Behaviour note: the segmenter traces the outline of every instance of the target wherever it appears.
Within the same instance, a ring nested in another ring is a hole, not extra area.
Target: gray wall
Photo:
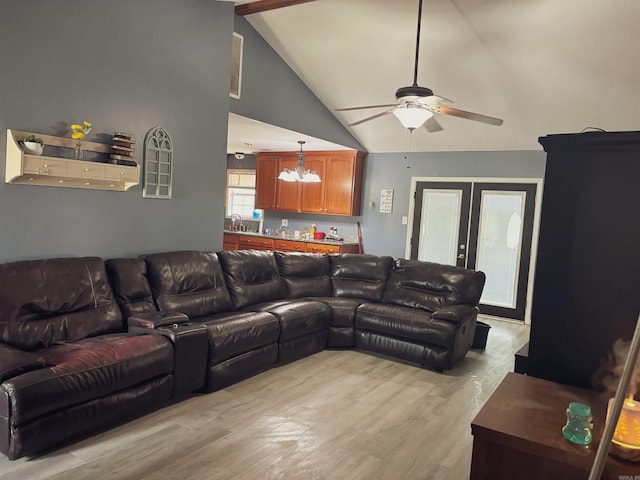
[[[306,134],[355,149],[365,150],[340,123],[315,95],[289,67],[284,61],[264,40],[243,17],[235,17],[234,31],[244,36],[244,48],[241,93],[241,99],[231,99],[230,112],[294,131]]]
[[[143,199],[141,186],[124,193],[89,190],[0,184],[0,261],[57,256],[95,255],[109,257],[175,249],[209,249],[221,247],[225,175],[233,3],[204,0],[109,0],[67,0],[63,2],[43,0],[0,0],[0,167],[3,178],[5,166],[5,129],[10,128],[69,137],[68,124],[90,120],[95,126],[88,140],[105,139],[107,143],[115,131],[131,132],[137,144],[136,160],[141,161],[144,135],[152,126],[164,126],[174,141],[174,179],[172,200]]]
[[[0,184],[0,261],[57,256],[99,255],[105,258],[176,249],[220,249],[222,244],[223,202],[225,176],[227,119],[229,111],[355,148],[362,148],[243,18],[233,16],[233,3],[204,0],[155,0],[152,5],[148,0],[67,0],[61,3],[44,0],[0,0],[0,127],[68,136],[68,124],[90,119],[95,125],[89,139],[108,141],[114,131],[130,131],[138,143],[136,158],[140,161],[144,134],[156,124],[165,127],[173,137],[175,153],[173,200],[142,199],[141,186],[124,193],[74,189]],[[460,152],[411,154],[412,169],[406,169],[403,154],[369,154],[366,166],[362,217],[321,217],[297,214],[276,215],[268,212],[265,225],[278,226],[281,218],[289,218],[292,230],[315,222],[322,231],[336,225],[342,235],[356,235],[355,221],[361,221],[366,252],[403,257],[406,232],[399,219],[408,212],[410,176],[543,177],[544,154],[537,152]],[[242,98],[238,100],[228,98],[232,29],[245,36]],[[387,215],[365,207],[371,190],[378,196],[380,188],[394,188],[394,213]],[[0,172],[4,173],[5,133],[0,136]],[[40,21],[28,20],[35,10]]]
[[[408,159],[411,168],[406,168],[407,164],[404,153],[370,153],[366,160],[362,215],[358,217],[331,217],[286,213],[266,212],[264,226],[278,227],[282,218],[289,219],[289,230],[298,230],[315,222],[320,230],[328,231],[330,225],[337,226],[341,235],[356,235],[356,221],[361,223],[364,252],[379,255],[389,255],[395,257],[404,257],[407,232],[407,226],[401,224],[402,216],[409,213],[411,177],[448,177],[523,178],[542,179],[544,175],[546,157],[544,151],[534,151],[435,152],[411,153]],[[382,188],[395,190],[392,214],[379,213],[379,195]],[[374,210],[367,206],[371,191],[375,193],[376,203]]]

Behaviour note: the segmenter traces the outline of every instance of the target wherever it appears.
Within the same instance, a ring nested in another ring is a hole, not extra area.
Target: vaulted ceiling
[[[640,0],[424,0],[418,84],[454,101],[451,106],[504,119],[504,125],[497,127],[436,113],[443,130],[434,134],[420,128],[412,134],[411,151],[503,150],[540,150],[537,137],[550,133],[578,132],[590,126],[612,131],[640,129],[640,57],[637,51],[640,38]],[[396,89],[412,84],[418,0],[308,0],[289,2],[285,0],[236,1],[236,9],[267,4],[297,4],[250,14],[245,17],[329,109],[363,105],[393,103]],[[392,114],[348,129],[369,152],[404,151],[407,147],[407,132]],[[354,112],[335,112],[336,118],[345,125],[385,110],[381,108]]]

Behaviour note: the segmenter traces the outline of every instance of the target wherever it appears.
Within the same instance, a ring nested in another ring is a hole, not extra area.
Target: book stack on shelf
[[[137,166],[137,164],[133,157],[134,149],[131,147],[136,143],[131,140],[131,134],[120,132],[116,132],[112,140],[113,143],[111,147],[113,152],[110,156],[109,162],[114,164],[130,166]]]

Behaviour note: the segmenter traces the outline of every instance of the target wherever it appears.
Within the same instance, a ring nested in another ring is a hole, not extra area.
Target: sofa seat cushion
[[[209,338],[209,365],[214,366],[231,358],[271,344],[277,343],[280,332],[280,326],[278,320],[268,312],[229,312],[210,317],[200,317],[197,322],[207,326]]]
[[[367,300],[359,298],[339,297],[316,297],[308,299],[322,302],[328,305],[331,311],[331,315],[330,326],[337,327],[353,327],[357,308],[362,304],[369,302]]]
[[[43,415],[104,396],[133,386],[162,375],[170,374],[173,369],[173,349],[169,340],[160,335],[148,335],[134,336],[127,334],[111,334],[86,339],[72,343],[57,345],[34,352],[45,360],[47,366],[13,378],[3,383],[1,387],[11,399],[12,425],[19,425]]]
[[[269,302],[262,304],[257,304],[247,308],[256,311],[267,311],[277,318],[280,324],[280,333],[279,342],[290,340],[305,335],[328,329],[330,320],[331,312],[329,306],[322,302],[317,301],[295,300],[290,301],[274,306]]]
[[[431,313],[407,307],[381,304],[366,303],[357,308],[355,322],[356,330],[363,330],[381,333],[392,337],[409,340],[414,343],[421,344],[433,345],[449,349],[453,344],[458,325],[441,319],[434,318]]]

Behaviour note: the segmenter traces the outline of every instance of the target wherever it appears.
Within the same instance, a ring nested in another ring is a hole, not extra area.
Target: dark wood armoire
[[[594,388],[593,379],[595,373],[606,364],[613,342],[619,338],[631,340],[640,311],[640,131],[628,132],[596,132],[550,135],[538,139],[547,153],[540,233],[534,287],[528,369],[530,375],[585,388]]]

